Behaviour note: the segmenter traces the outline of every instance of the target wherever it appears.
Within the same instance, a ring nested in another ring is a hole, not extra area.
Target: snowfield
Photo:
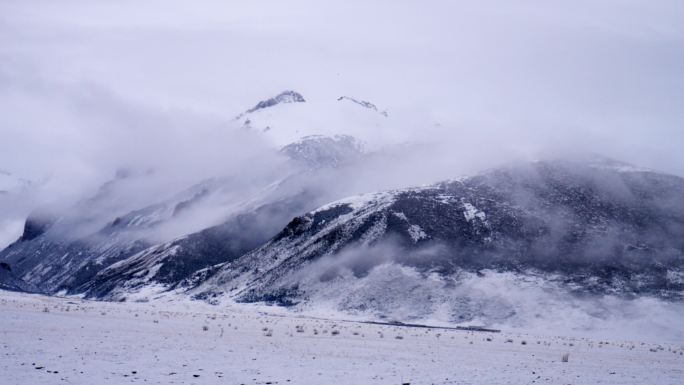
[[[0,370],[3,384],[112,384],[135,383],[178,384],[529,384],[680,384],[684,382],[684,343],[662,343],[595,338],[538,336],[504,331],[497,333],[371,324],[340,320],[305,318],[281,309],[252,305],[213,306],[200,302],[178,299],[139,303],[94,302],[71,298],[48,297],[0,291]],[[569,362],[562,362],[566,353]]]

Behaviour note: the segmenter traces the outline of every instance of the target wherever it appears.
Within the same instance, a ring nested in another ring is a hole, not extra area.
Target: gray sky
[[[51,198],[71,195],[100,184],[120,166],[141,164],[173,170],[180,186],[189,178],[236,169],[269,146],[259,137],[235,134],[230,118],[261,100],[286,89],[296,89],[312,102],[332,100],[341,95],[355,96],[388,108],[394,118],[390,128],[410,140],[435,140],[454,148],[446,165],[500,158],[502,153],[533,155],[541,151],[593,151],[645,166],[684,175],[684,2],[673,0],[473,1],[266,1],[63,1],[3,0],[0,7],[0,169],[37,180],[45,180]],[[431,159],[430,168],[443,159]],[[449,168],[437,175],[449,175]]]

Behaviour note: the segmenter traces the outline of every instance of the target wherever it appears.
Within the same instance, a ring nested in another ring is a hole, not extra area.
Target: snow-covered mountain
[[[315,194],[308,194],[303,192],[292,196],[285,196],[278,200],[241,213],[220,224],[166,243],[152,246],[126,259],[107,267],[91,280],[71,291],[78,293],[84,292],[89,298],[122,299],[140,292],[144,295],[158,293],[174,289],[196,272],[214,265],[233,260],[260,246],[270,238],[297,213],[308,210],[313,202],[320,200]]]
[[[321,135],[329,137],[342,136],[351,136],[369,145],[373,149],[402,142],[409,139],[398,128],[402,123],[370,102],[350,96],[328,99],[321,97],[306,97],[295,91],[285,91],[273,97],[260,102],[255,106],[236,116],[236,118],[243,127],[262,133],[267,140],[280,147],[296,142],[304,137]]]
[[[54,292],[61,290],[103,300],[147,300],[172,293],[210,301],[266,302],[306,309],[321,309],[401,320],[436,319],[447,322],[496,323],[531,312],[529,302],[546,301],[554,308],[579,297],[610,296],[625,299],[640,297],[680,300],[684,291],[684,179],[604,159],[539,161],[512,164],[467,177],[427,186],[364,194],[328,203],[347,191],[336,183],[326,190],[324,181],[342,173],[347,162],[363,162],[364,156],[356,139],[344,137],[312,137],[296,143],[282,151],[291,155],[299,171],[272,185],[259,196],[251,194],[220,223],[165,242],[152,243],[142,232],[167,223],[220,191],[225,181],[205,182],[179,195],[177,199],[118,216],[93,234],[78,239],[58,238],[61,218],[35,215],[27,220],[23,236],[0,255],[7,268],[3,276],[4,285],[19,290]],[[531,293],[541,297],[537,300],[518,301]],[[351,152],[326,151],[341,147]]]
[[[307,102],[302,95],[294,91],[287,90],[273,97],[259,102],[253,107],[247,110],[236,117],[236,121],[248,114],[254,113],[254,112],[268,108],[273,107],[280,104],[297,103],[302,103]]]
[[[0,259],[10,265],[14,274],[45,292],[52,293],[62,290],[69,291],[88,281],[101,269],[155,244],[152,234],[175,223],[188,221],[187,212],[219,192],[222,185],[220,181],[205,181],[160,202],[130,211],[123,208],[120,203],[125,196],[121,192],[131,183],[140,183],[130,173],[121,171],[111,180],[101,186],[94,195],[78,202],[71,207],[53,212],[48,209],[37,210],[26,219],[23,232],[19,239],[0,252]]]
[[[73,292],[84,293],[88,297],[111,299],[134,298],[194,285],[187,280],[198,281],[199,277],[191,277],[197,272],[225,262],[234,260],[262,245],[274,236],[294,217],[339,197],[347,190],[334,185],[327,187],[327,181],[346,174],[346,166],[362,160],[365,154],[361,143],[351,136],[329,137],[307,137],[280,150],[302,168],[297,172],[271,186],[267,194],[260,199],[253,199],[242,206],[241,210],[222,223],[162,244],[154,245],[102,270],[98,275],[84,285],[74,288]]]
[[[364,156],[362,145],[349,135],[331,138],[319,136],[305,138],[285,147],[280,151],[289,161],[261,176],[243,174],[203,181],[165,200],[131,211],[117,214],[115,202],[119,200],[117,184],[125,182],[130,173],[122,172],[113,180],[104,184],[93,197],[81,201],[67,213],[53,214],[38,212],[27,218],[22,237],[0,253],[0,260],[7,262],[18,276],[48,293],[64,290],[69,293],[90,292],[99,297],[119,287],[134,287],[156,283],[171,287],[200,269],[236,258],[262,244],[276,234],[292,217],[343,195],[345,190],[318,186],[326,184],[321,179],[331,178],[347,164],[357,161]],[[142,270],[157,269],[144,280],[137,279]]]
[[[371,103],[350,97],[325,101],[309,99],[291,90],[256,104],[239,117],[244,129],[255,130],[273,142],[275,163],[256,173],[240,170],[198,182],[177,192],[167,191],[148,200],[135,201],[135,187],[148,179],[153,171],[123,171],[90,196],[65,209],[36,211],[26,220],[21,237],[0,253],[4,269],[0,283],[14,290],[75,294],[103,300],[146,300],[171,293],[214,302],[228,300],[275,303],[305,309],[320,308],[404,320],[435,316],[447,322],[499,322],[523,310],[502,292],[536,290],[563,295],[553,300],[559,305],[576,295],[613,295],[620,298],[649,297],[671,300],[681,299],[684,292],[684,179],[598,157],[579,160],[551,160],[512,164],[458,179],[430,185],[353,195],[386,182],[375,182],[383,171],[400,172],[403,164],[394,161],[412,154],[410,145],[374,147],[372,138],[392,132],[393,119]]]
[[[122,210],[123,193],[153,171],[122,170],[110,181],[102,185],[94,195],[77,203],[66,212],[54,213],[39,212],[27,219],[23,236],[0,253],[0,259],[12,266],[14,273],[48,293],[64,290],[70,293],[88,291],[101,293],[125,282],[123,278],[137,274],[140,266],[152,264],[162,270],[149,281],[172,285],[198,269],[235,258],[268,240],[294,216],[345,194],[344,190],[316,186],[322,178],[334,178],[335,170],[358,161],[365,156],[364,143],[351,135],[318,135],[300,136],[300,132],[290,130],[291,125],[285,124],[274,133],[285,142],[278,152],[291,163],[272,166],[264,175],[238,174],[203,181],[168,198],[137,207],[128,203],[129,210]],[[295,91],[286,91],[260,102],[237,117],[245,120],[244,125],[251,128],[251,120],[274,117],[280,122],[308,126],[302,115],[295,115],[292,120],[282,119],[283,108],[306,104],[304,97]],[[118,274],[105,273],[107,278],[99,277],[96,283],[90,282],[100,271],[114,264]],[[239,226],[252,225],[250,235],[240,234]],[[270,212],[270,222],[261,218],[263,210]],[[159,268],[161,259],[168,267]],[[355,114],[366,112],[362,109],[356,108]],[[274,147],[279,148],[278,140],[273,140]],[[272,133],[263,132],[270,139]],[[309,115],[310,110],[299,111]],[[167,272],[178,267],[179,271]]]
[[[464,281],[513,275],[519,279],[533,279],[571,293],[608,294],[630,297],[645,295],[668,298],[681,298],[684,286],[684,179],[609,162],[540,161],[495,169],[475,176],[425,187],[368,194],[331,203],[294,219],[271,241],[243,257],[201,273],[202,278],[209,277],[194,294],[201,299],[227,295],[240,301],[263,301],[289,305],[309,306],[314,301],[325,301],[344,311],[371,311],[380,316],[396,315],[398,309],[411,309],[408,313],[417,317],[445,310],[451,321],[471,318],[492,306],[469,298],[460,287]],[[496,312],[496,318],[514,314],[516,310],[501,305]]]

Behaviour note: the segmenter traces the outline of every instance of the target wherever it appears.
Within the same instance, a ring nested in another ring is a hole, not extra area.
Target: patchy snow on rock
[[[439,194],[436,196],[436,200],[441,203],[444,204],[449,204],[453,203],[456,199],[457,198],[452,195],[444,194]]]
[[[427,238],[428,236],[419,225],[410,225],[408,231],[411,238],[414,242],[414,243]]]
[[[243,113],[239,114],[235,119],[239,119],[248,114],[268,108],[281,104],[300,103],[307,102],[302,95],[295,91],[287,90],[273,97],[259,102],[253,107],[249,109]],[[251,123],[249,120],[245,120],[245,125],[249,125]]]
[[[673,283],[677,283],[681,284],[684,283],[684,271],[682,271],[668,270],[666,276],[668,280],[669,281]]]
[[[371,205],[375,207],[385,207],[391,205],[395,198],[396,194],[395,192],[390,191],[388,192],[382,192],[362,194],[346,198],[324,205],[312,212],[312,214],[328,210],[335,207],[342,206],[346,206],[356,211]]]
[[[394,215],[398,218],[408,222],[408,218],[406,216],[403,212],[393,212],[393,216]]]
[[[470,222],[476,219],[484,223],[486,223],[486,214],[483,212],[477,209],[476,207],[469,203],[465,202],[463,202],[464,210],[465,208],[464,215],[466,219],[466,220]]]
[[[383,235],[384,235],[387,229],[387,222],[385,217],[383,220],[378,221],[371,226],[368,230],[366,230],[360,238],[361,244],[370,244],[375,241],[379,239]]]
[[[390,116],[386,110],[379,110],[376,105],[367,101],[361,100],[356,99],[356,98],[346,96],[342,96],[337,99],[338,101],[342,101],[346,100],[361,106],[368,109],[372,110],[386,117]]]

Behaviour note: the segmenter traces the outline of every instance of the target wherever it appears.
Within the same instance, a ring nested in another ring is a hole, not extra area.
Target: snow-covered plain
[[[495,333],[369,324],[349,321],[307,318],[283,311],[263,312],[264,308],[252,305],[213,306],[204,303],[181,300],[132,303],[93,302],[72,298],[62,298],[13,293],[2,291],[0,297],[0,369],[3,384],[111,384],[134,383],[187,384],[511,384],[538,383],[561,384],[681,384],[684,380],[684,343],[671,344],[575,337],[555,337],[506,332]],[[562,362],[563,354],[569,354],[568,362]]]

